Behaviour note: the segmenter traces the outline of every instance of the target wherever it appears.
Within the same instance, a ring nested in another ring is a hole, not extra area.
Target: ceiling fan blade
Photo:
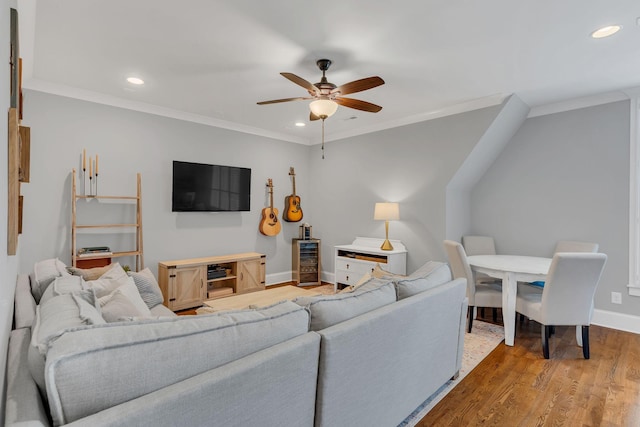
[[[337,97],[333,100],[340,105],[351,108],[374,113],[379,112],[383,107],[365,101],[349,98]]]
[[[309,120],[311,121],[315,121],[320,119],[321,118],[315,115],[311,112],[310,111],[310,115]]]
[[[374,76],[350,82],[337,87],[330,92],[335,93],[339,92],[342,96],[343,95],[354,93],[370,89],[381,85],[385,83],[383,79],[377,76]]]
[[[313,95],[318,93],[318,88],[311,83],[304,79],[294,74],[290,73],[282,72],[281,75],[296,84],[304,88],[308,91]]]
[[[259,102],[256,104],[261,105],[263,105],[277,103],[287,102],[292,101],[303,100],[314,99],[310,97],[297,97],[295,98],[289,98],[281,99],[266,101]]]

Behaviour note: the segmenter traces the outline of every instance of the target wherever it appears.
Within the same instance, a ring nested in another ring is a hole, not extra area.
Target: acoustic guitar
[[[296,195],[295,176],[295,172],[293,167],[290,167],[289,175],[292,176],[293,190],[293,194],[285,197],[285,209],[283,215],[283,220],[290,222],[296,222],[300,221],[303,217],[303,213],[300,204],[300,197]]]
[[[267,182],[267,187],[269,188],[270,202],[270,207],[262,209],[262,217],[261,221],[259,225],[259,231],[263,234],[267,236],[275,236],[280,232],[281,228],[281,224],[278,218],[278,209],[273,207],[273,187],[272,180],[270,177]]]

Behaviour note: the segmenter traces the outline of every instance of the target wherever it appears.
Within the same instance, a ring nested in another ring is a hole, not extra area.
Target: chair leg
[[[583,351],[583,355],[585,359],[589,359],[590,357],[589,344],[589,326],[582,326],[582,337]]]
[[[550,326],[550,335],[555,335],[555,326]]]
[[[543,355],[545,359],[549,359],[549,341],[550,331],[551,327],[546,325],[541,325],[542,345]]]
[[[474,306],[469,306],[468,309],[468,325],[467,332],[471,334],[473,318],[474,310]]]

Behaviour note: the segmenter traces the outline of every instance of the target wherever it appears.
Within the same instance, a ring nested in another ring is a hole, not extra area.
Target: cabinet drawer
[[[336,270],[336,282],[342,284],[351,285],[355,285],[366,273],[350,271],[340,270]]]
[[[373,271],[376,263],[369,262],[365,262],[351,259],[337,258],[336,261],[336,270],[342,270],[355,273],[360,273],[360,276],[364,275],[365,273]]]

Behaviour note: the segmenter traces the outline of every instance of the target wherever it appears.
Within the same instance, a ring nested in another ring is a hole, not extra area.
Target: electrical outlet
[[[611,292],[611,302],[615,304],[622,304],[622,294],[618,292]]]

